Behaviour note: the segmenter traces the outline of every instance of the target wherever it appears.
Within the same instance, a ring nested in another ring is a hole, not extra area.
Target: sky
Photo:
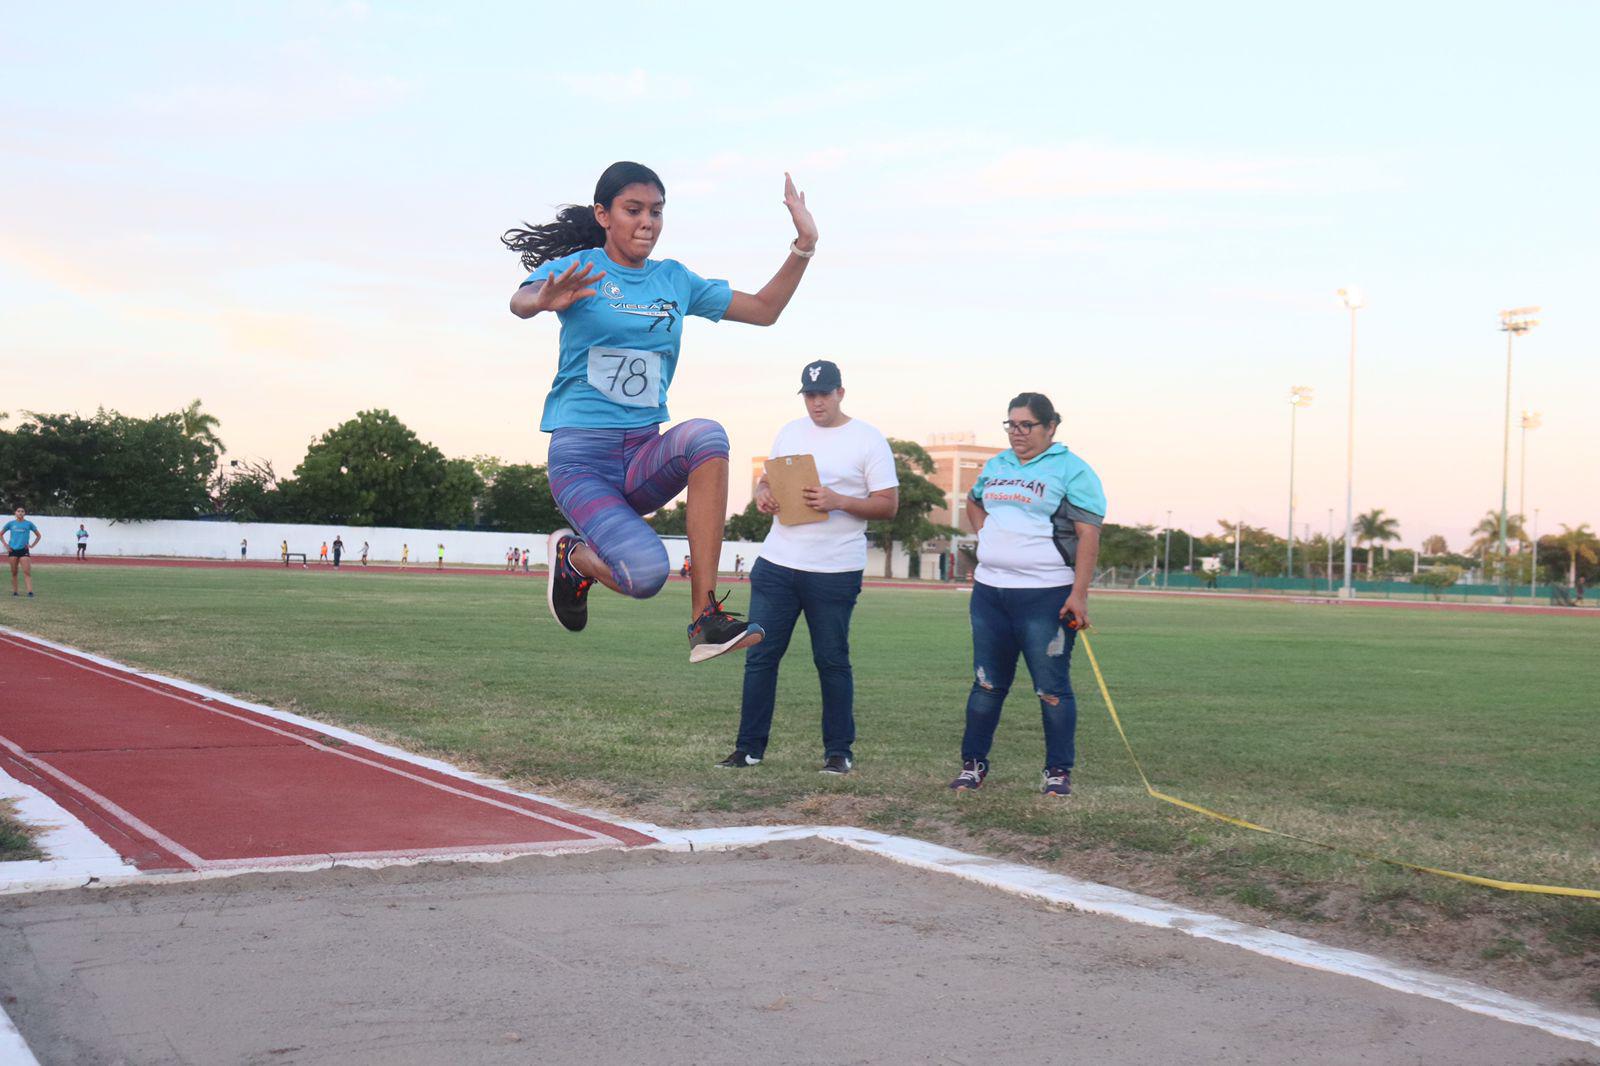
[[[782,264],[793,231],[780,199],[786,169],[806,192],[822,236],[804,283],[775,327],[689,321],[670,404],[674,417],[717,417],[731,432],[735,510],[748,498],[748,457],[765,453],[778,426],[803,414],[794,392],[802,364],[826,356],[843,367],[847,411],[902,439],[962,431],[999,446],[1009,397],[1043,390],[1064,413],[1061,439],[1101,472],[1114,521],[1214,531],[1223,517],[1283,530],[1289,504],[1289,387],[1311,385],[1316,400],[1298,414],[1297,533],[1344,521],[1350,319],[1335,291],[1357,286],[1354,508],[1396,515],[1405,544],[1439,533],[1456,549],[1500,498],[1507,359],[1500,309],[1540,304],[1541,325],[1516,341],[1511,407],[1544,417],[1528,438],[1526,502],[1543,532],[1600,519],[1600,429],[1594,416],[1600,348],[1600,208],[1597,204],[1600,6],[1585,3],[1005,5],[724,4],[456,5],[295,0],[265,5],[22,6],[0,37],[0,345],[9,364],[0,410],[154,413],[203,400],[233,458],[265,459],[289,473],[314,437],[363,409],[386,408],[448,454],[542,463],[548,442],[536,423],[556,362],[556,321],[512,317],[506,303],[524,273],[498,234],[589,198],[601,169],[618,158],[650,164],[668,185],[666,225],[656,253],[753,292]],[[1519,507],[1520,432],[1512,432],[1510,508]]]

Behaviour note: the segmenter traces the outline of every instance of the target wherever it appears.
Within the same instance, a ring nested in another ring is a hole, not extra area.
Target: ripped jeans
[[[966,706],[966,727],[962,745],[962,759],[987,760],[1004,701],[1014,679],[1019,654],[1025,658],[1041,708],[1045,746],[1045,768],[1072,769],[1075,758],[1076,705],[1069,678],[1070,659],[1076,633],[1065,626],[1058,614],[1073,586],[1045,588],[1000,588],[975,582],[969,608],[973,639],[975,680]]]

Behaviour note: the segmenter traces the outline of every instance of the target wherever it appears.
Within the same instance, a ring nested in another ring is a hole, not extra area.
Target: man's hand
[[[1087,589],[1080,591],[1076,587],[1065,602],[1059,613],[1059,617],[1064,621],[1068,621],[1072,628],[1079,630],[1089,627],[1087,608]]]
[[[818,486],[803,488],[802,493],[808,506],[813,510],[826,513],[835,510],[841,510],[845,508],[845,497],[825,487]]]
[[[779,514],[780,506],[764,478],[756,486],[754,497],[758,511],[763,514],[774,515]]]

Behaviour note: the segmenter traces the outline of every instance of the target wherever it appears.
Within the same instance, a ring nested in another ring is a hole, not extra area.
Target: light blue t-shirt
[[[7,540],[9,547],[14,550],[23,549],[29,547],[30,535],[38,530],[32,521],[12,519],[6,522],[4,526],[0,528]]]
[[[1102,526],[1107,504],[1100,479],[1089,465],[1058,442],[1025,463],[1010,448],[992,457],[985,465],[970,494],[983,507],[987,517],[979,534],[977,580],[993,587],[1056,587],[1073,584],[1077,539],[1074,522]]]
[[[574,263],[591,265],[606,272],[594,295],[557,314],[561,322],[559,364],[539,425],[546,433],[560,428],[639,428],[669,421],[666,399],[679,354],[684,317],[692,315],[719,322],[731,302],[732,292],[727,281],[703,279],[675,260],[648,260],[637,270],[616,263],[597,247],[539,265],[523,284],[559,275]]]

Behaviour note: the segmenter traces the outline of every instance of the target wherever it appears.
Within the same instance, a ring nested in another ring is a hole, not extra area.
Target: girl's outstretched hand
[[[604,271],[596,272],[593,264],[582,264],[582,271],[578,269],[580,264],[574,262],[558,276],[553,276],[542,283],[535,298],[534,307],[537,311],[561,311],[567,309],[579,300],[596,295],[595,285],[606,276]]]
[[[814,219],[806,203],[805,194],[797,189],[790,174],[785,172],[785,181],[784,204],[790,213],[796,229],[796,246],[803,251],[810,251],[815,248],[818,237],[818,230]]]

